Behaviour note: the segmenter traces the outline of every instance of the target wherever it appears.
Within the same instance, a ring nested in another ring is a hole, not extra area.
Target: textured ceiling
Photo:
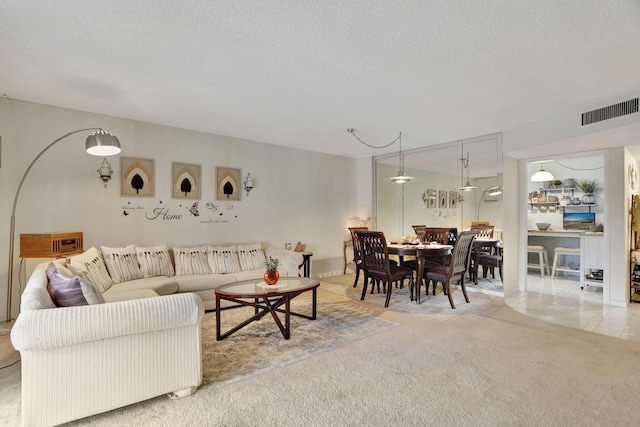
[[[362,139],[375,146],[391,142],[402,130],[404,150],[511,129],[639,90],[640,69],[640,0],[566,0],[500,0],[486,1],[450,0],[408,1],[355,0],[344,1],[294,0],[265,1],[161,0],[90,0],[66,1],[0,0],[0,92],[6,97],[340,155],[360,157],[395,151],[397,147],[379,151],[362,145],[345,130],[354,127]]]

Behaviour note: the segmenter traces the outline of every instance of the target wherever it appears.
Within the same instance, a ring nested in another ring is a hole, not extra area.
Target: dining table
[[[446,263],[452,252],[453,247],[452,245],[430,244],[399,244],[391,243],[387,245],[389,255],[398,255],[401,264],[404,256],[414,256],[417,261],[418,267],[416,283],[416,303],[420,305],[420,286],[424,272],[425,259],[441,259],[443,263]]]

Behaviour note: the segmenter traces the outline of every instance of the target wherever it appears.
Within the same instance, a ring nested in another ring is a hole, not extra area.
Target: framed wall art
[[[189,199],[194,199],[199,200],[201,197],[201,165],[181,163],[174,162],[172,165],[172,198]]]
[[[240,200],[241,188],[240,182],[241,173],[240,169],[224,167],[216,167],[216,200],[238,201]]]
[[[133,158],[127,157],[121,157],[121,196],[146,197],[153,197],[155,193],[155,184],[154,159]]]
[[[448,192],[446,191],[439,191],[439,208],[444,209],[446,209],[448,206]]]
[[[437,191],[432,189],[428,189],[427,191],[426,189],[426,197],[427,199],[425,203],[427,208],[437,208],[438,199],[437,195]]]
[[[449,191],[449,208],[453,209],[457,208],[458,196],[458,192],[456,191]]]

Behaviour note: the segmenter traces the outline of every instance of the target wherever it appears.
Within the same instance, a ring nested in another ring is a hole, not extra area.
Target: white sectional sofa
[[[248,269],[266,255],[279,259],[281,276],[297,276],[303,257],[299,253],[272,248],[255,249],[259,244],[218,247],[176,248],[169,250],[170,266],[157,261],[166,258],[166,246],[150,248],[135,248],[137,256],[132,256],[131,248],[92,248],[83,254],[63,260],[38,264],[30,277],[21,298],[21,311],[11,331],[11,341],[22,357],[22,425],[56,425],[120,407],[167,393],[171,397],[182,397],[193,393],[202,380],[202,367],[200,327],[204,309],[215,309],[215,287],[237,281],[263,278],[264,267]],[[241,270],[227,273],[213,272],[238,268],[227,265],[211,254],[217,249],[229,257],[228,248],[253,248],[251,260],[238,254]],[[138,271],[130,272],[124,263],[112,263],[117,256],[134,266],[136,258],[140,256],[138,266],[144,277],[130,280],[121,280],[141,275]],[[55,289],[54,280],[76,285]],[[72,302],[80,297],[82,306],[58,306]],[[208,269],[203,257],[205,252],[214,265]],[[99,265],[109,258],[113,270],[102,270],[109,262]]]

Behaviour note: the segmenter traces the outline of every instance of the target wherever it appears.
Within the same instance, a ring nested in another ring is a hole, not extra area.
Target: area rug
[[[496,296],[475,293],[467,291],[471,303],[466,303],[461,290],[452,288],[452,295],[456,309],[451,308],[448,297],[443,293],[441,284],[437,288],[436,295],[432,295],[431,287],[429,295],[425,295],[424,285],[421,289],[421,305],[417,305],[416,301],[410,301],[410,291],[407,281],[403,288],[393,288],[388,310],[414,314],[428,315],[435,320],[446,321],[461,314],[475,310],[494,300]],[[353,285],[355,275],[342,275],[322,279],[322,289],[331,292],[347,297],[354,301],[360,301],[363,285],[362,275],[355,289]],[[370,284],[364,302],[384,308],[386,293],[378,292],[376,288],[372,294]]]
[[[259,372],[291,363],[328,350],[334,349],[358,340],[394,327],[396,323],[375,317],[378,311],[349,301],[334,303],[317,301],[317,320],[312,320],[291,316],[290,340],[284,339],[273,318],[268,315],[254,322],[232,335],[220,341],[216,341],[216,325],[215,312],[206,313],[202,321],[203,384],[220,383],[239,380],[248,374],[254,375]],[[244,307],[221,311],[221,324],[223,332],[253,315],[253,308]],[[299,296],[291,302],[291,310],[306,315],[311,314],[311,299]],[[281,319],[284,323],[284,314],[280,314]]]

